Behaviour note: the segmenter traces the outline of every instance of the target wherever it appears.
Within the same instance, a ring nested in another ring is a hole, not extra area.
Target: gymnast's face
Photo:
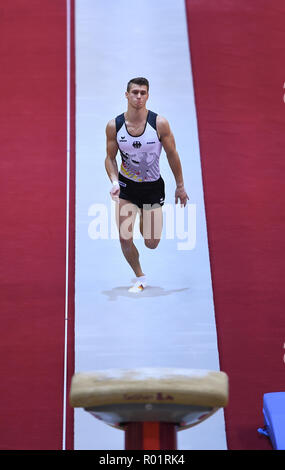
[[[144,107],[145,107],[147,100],[149,96],[147,88],[145,85],[141,85],[131,84],[130,86],[130,90],[126,92],[126,97],[130,106],[136,109],[140,109]]]

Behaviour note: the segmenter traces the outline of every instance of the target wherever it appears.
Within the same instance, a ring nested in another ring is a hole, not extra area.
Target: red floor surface
[[[0,124],[1,231],[0,235],[1,255],[0,279],[1,325],[0,440],[0,449],[62,449],[64,359],[66,252],[66,87],[66,0],[14,0],[1,3],[0,14],[0,61],[1,65],[0,84],[1,93]],[[70,376],[73,366],[72,346],[73,336],[73,248],[74,235],[71,235],[70,270],[70,293],[69,302],[70,320],[68,342]],[[72,413],[68,409],[67,418],[67,447],[72,447]],[[71,208],[74,200],[74,150],[72,147],[71,178]],[[71,234],[74,227],[74,213],[71,209]],[[71,128],[74,136],[74,118]],[[75,104],[72,95],[72,110]]]
[[[285,105],[283,100],[285,75],[285,4],[283,0],[221,0],[214,2],[207,0],[186,0],[189,33],[199,133],[207,221],[221,368],[228,373],[230,384],[230,401],[225,413],[228,444],[230,449],[272,449],[268,440],[257,433],[257,428],[263,426],[262,407],[263,393],[285,390],[285,368],[284,359],[285,326],[284,317],[285,294],[284,285],[285,259],[285,219],[284,215],[285,199],[284,185],[285,169],[284,151],[285,145],[284,120]]]

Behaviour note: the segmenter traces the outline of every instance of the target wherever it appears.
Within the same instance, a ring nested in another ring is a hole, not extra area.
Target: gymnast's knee
[[[144,242],[146,247],[150,249],[154,249],[157,248],[158,245],[160,241],[160,239],[145,239]]]

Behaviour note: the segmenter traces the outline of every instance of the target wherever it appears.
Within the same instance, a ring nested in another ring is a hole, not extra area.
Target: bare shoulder
[[[157,116],[157,122],[156,120],[158,134],[162,137],[167,135],[170,134],[170,126],[168,120],[164,117],[160,115]]]
[[[106,133],[107,137],[112,138],[116,137],[116,124],[115,119],[112,119],[107,123],[106,128]]]

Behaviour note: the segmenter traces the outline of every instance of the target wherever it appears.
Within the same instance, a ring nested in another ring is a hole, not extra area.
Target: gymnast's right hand
[[[118,181],[113,181],[112,186],[112,188],[110,192],[111,197],[114,201],[118,203],[119,201],[120,187]]]

